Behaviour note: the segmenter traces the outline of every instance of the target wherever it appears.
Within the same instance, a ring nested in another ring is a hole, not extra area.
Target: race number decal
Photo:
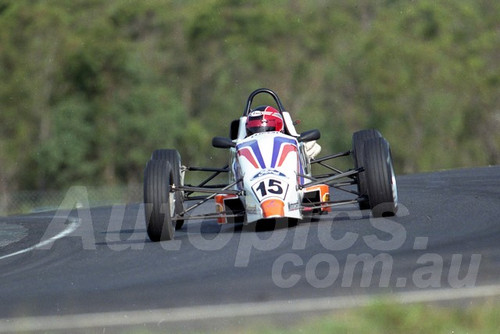
[[[271,178],[260,180],[260,181],[252,185],[252,189],[256,197],[260,201],[264,198],[269,196],[278,197],[284,199],[286,195],[288,188],[288,183],[277,179]]]

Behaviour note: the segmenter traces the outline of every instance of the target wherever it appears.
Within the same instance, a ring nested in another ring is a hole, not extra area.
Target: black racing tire
[[[384,138],[376,138],[365,141],[364,146],[364,160],[367,185],[369,206],[374,217],[383,217],[392,216],[396,214],[398,207],[398,198],[396,181],[389,144]]]
[[[174,179],[173,171],[169,162],[165,160],[150,160],[147,164],[144,173],[144,207],[147,231],[150,240],[154,242],[174,239],[174,225],[172,219],[172,212],[174,204],[170,187],[173,183]]]
[[[378,130],[372,129],[366,129],[355,132],[352,137],[352,148],[354,163],[355,168],[364,167],[364,145],[367,140],[378,138],[382,138],[381,134]],[[367,200],[368,196],[368,190],[365,172],[362,172],[357,175],[357,185],[359,197],[363,200],[359,201],[359,206],[361,210],[371,209]]]
[[[181,174],[181,158],[180,154],[177,150],[173,149],[157,149],[152,153],[151,160],[165,160],[169,162],[172,168],[172,171],[174,175],[174,186],[182,186],[183,184]],[[181,191],[175,191],[175,214],[178,215],[183,212],[184,208],[183,201],[184,203],[184,193]],[[175,228],[177,229],[181,229],[184,223],[184,220],[177,220]]]

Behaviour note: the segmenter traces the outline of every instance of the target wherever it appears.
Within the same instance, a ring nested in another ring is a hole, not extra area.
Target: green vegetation
[[[73,184],[110,185],[142,182],[142,168],[154,148],[179,148],[184,162],[191,164],[225,164],[225,152],[210,148],[211,136],[227,134],[230,121],[240,116],[248,93],[259,87],[269,87],[277,92],[294,118],[302,120],[299,131],[315,128],[322,130],[323,152],[335,152],[349,148],[352,131],[364,128],[377,127],[391,141],[397,174],[455,167],[500,164],[500,156],[500,2],[487,0],[461,0],[301,1],[289,0],[269,1],[211,0],[207,1],[155,0],[130,1],[108,0],[0,0],[0,194],[26,189],[64,189]]]
[[[281,328],[277,326],[273,329],[260,328],[237,331],[230,331],[234,333],[240,333],[251,334],[255,333],[270,334],[286,333],[293,334],[297,333],[306,334],[356,333],[361,334],[365,333],[370,334],[407,333],[411,334],[446,333],[464,334],[497,333],[500,325],[500,319],[498,315],[500,311],[498,304],[488,303],[478,306],[460,309],[456,308],[443,308],[421,304],[415,305],[403,305],[385,302],[379,302],[367,307],[321,317],[294,325],[289,328]]]
[[[421,304],[408,305],[384,301],[375,302],[368,306],[349,310],[335,312],[329,315],[301,318],[291,322],[284,321],[280,322],[262,319],[257,322],[240,319],[232,325],[221,327],[216,319],[205,329],[198,331],[200,333],[227,333],[250,334],[347,334],[353,333],[360,334],[389,334],[393,333],[422,334],[436,333],[449,334],[490,334],[499,332],[500,324],[500,305],[493,300],[480,302],[472,302],[467,306],[459,308],[441,307],[433,305]],[[135,330],[130,328],[129,333],[142,333],[147,334],[163,332],[175,333],[187,331],[178,326],[163,325],[160,330],[147,329]],[[218,328],[213,330],[209,328]]]

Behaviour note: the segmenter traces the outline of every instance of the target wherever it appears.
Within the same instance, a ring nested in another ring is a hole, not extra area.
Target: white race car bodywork
[[[310,187],[304,187],[307,177],[311,176],[310,159],[305,152],[305,143],[297,141],[299,136],[295,131],[290,117],[287,112],[283,112],[283,116],[289,135],[281,132],[267,132],[259,133],[246,137],[245,121],[246,117],[239,118],[238,137],[233,140],[235,147],[231,148],[230,183],[235,185],[231,188],[241,195],[231,195],[223,194],[215,196],[217,209],[222,215],[218,220],[219,224],[229,222],[223,214],[228,214],[228,208],[232,205],[225,205],[230,201],[239,201],[244,209],[245,215],[244,222],[249,223],[265,219],[287,218],[301,220],[305,211],[312,211],[303,206],[304,197],[306,193],[315,193],[310,197],[322,201],[329,201],[329,187],[325,185]],[[331,211],[329,207],[319,209],[319,212]]]
[[[299,184],[303,170],[302,163],[299,158],[299,144],[295,138],[278,132],[268,132],[255,134],[239,142],[233,151],[234,157],[232,166],[234,175],[243,178],[242,184],[235,185],[245,191],[242,200],[246,209],[246,221],[251,222],[267,218],[279,218],[283,217],[301,219],[302,215],[299,209],[303,194]]]

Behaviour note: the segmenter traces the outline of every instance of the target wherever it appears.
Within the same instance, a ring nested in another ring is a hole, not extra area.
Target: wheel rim
[[[391,188],[392,186],[393,197],[395,205],[397,205],[398,201],[398,196],[396,180],[394,171],[392,165],[391,166]]]
[[[170,192],[169,197],[169,201],[170,217],[172,217],[172,219],[175,215],[175,202],[176,204],[175,196],[175,192]]]
[[[392,194],[394,203],[394,207],[397,207],[398,200],[398,196],[396,179],[392,161],[392,155],[390,151],[389,154],[389,161],[388,161],[390,173],[391,185]]]

